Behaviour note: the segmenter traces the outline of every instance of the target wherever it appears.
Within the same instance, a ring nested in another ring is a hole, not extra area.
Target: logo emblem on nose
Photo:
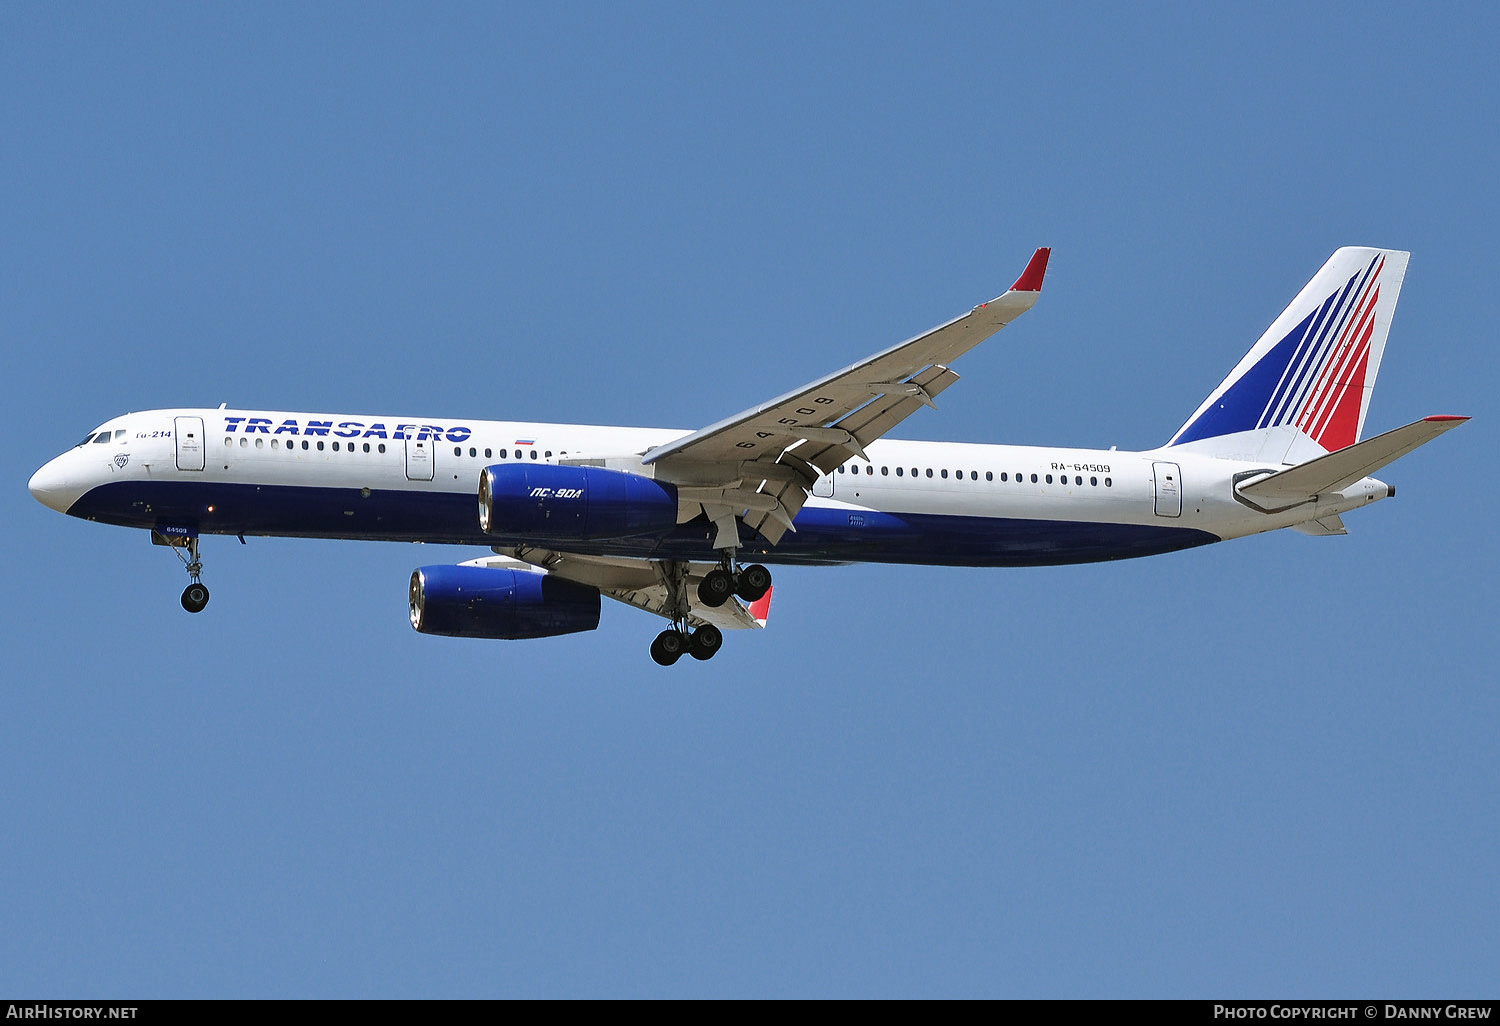
[[[124,469],[128,463],[129,455],[126,453],[122,453],[114,456],[113,462],[117,468]]]

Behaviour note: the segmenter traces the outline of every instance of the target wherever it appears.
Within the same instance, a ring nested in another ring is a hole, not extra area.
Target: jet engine
[[[484,532],[507,537],[592,540],[659,534],[672,530],[677,524],[678,500],[676,487],[644,476],[605,468],[572,466],[503,464],[487,467],[481,474],[479,493],[479,523]]]
[[[546,637],[597,629],[602,601],[599,590],[541,573],[515,569],[456,565],[423,566],[412,573],[409,596],[411,624],[418,632],[443,636],[514,640]]]

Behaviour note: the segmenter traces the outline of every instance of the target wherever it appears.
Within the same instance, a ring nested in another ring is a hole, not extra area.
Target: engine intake
[[[441,565],[420,568],[412,573],[409,592],[411,625],[420,633],[456,637],[519,640],[596,630],[599,624],[601,601],[599,590],[538,572],[477,566]]]
[[[507,537],[590,540],[661,534],[672,530],[677,524],[678,500],[676,487],[636,474],[603,468],[570,466],[503,464],[487,467],[481,474],[479,493],[479,523],[484,532]]]

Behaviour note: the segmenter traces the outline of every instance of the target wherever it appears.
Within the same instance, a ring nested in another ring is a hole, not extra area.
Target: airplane
[[[82,519],[146,530],[181,557],[190,579],[180,604],[195,613],[207,605],[199,543],[203,535],[300,537],[446,543],[489,547],[490,555],[460,563],[419,567],[409,579],[410,623],[421,634],[493,639],[539,638],[597,629],[603,596],[636,606],[670,622],[649,647],[657,664],[713,657],[727,629],[758,629],[768,622],[773,565],[833,565],[860,562],[996,567],[1061,565],[1154,555],[1289,527],[1313,537],[1346,534],[1341,515],[1396,493],[1370,474],[1470,418],[1433,415],[1365,440],[1365,419],[1410,254],[1395,250],[1349,247],[1338,249],[1166,444],[1143,452],[896,440],[884,436],[959,380],[952,362],[1036,305],[1051,252],[1039,248],[1011,289],[955,319],[759,405],[695,431],[520,422],[199,408],[157,410],[112,418],[35,472],[28,489],[43,505]]]

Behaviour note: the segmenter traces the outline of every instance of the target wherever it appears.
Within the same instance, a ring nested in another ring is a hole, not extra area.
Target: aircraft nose
[[[63,457],[57,457],[47,463],[32,475],[28,483],[28,488],[32,496],[44,505],[60,512],[67,512],[69,483]]]

